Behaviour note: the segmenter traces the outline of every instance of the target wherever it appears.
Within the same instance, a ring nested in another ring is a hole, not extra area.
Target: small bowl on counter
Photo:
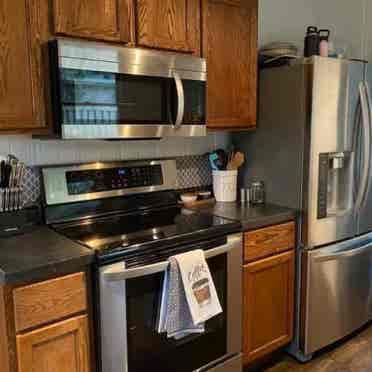
[[[181,194],[181,196],[180,197],[183,203],[188,204],[196,202],[198,198],[198,195],[194,193],[184,193],[186,194]]]
[[[200,192],[185,193],[180,195],[180,200],[181,198],[180,204],[187,208],[196,208],[205,206],[216,203],[215,202],[215,200],[212,195],[211,191],[198,191]]]

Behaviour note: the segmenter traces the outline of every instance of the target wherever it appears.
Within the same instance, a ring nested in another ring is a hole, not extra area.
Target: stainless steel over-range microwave
[[[114,139],[159,138],[170,136],[204,136],[206,132],[206,61],[201,58],[183,54],[124,47],[92,42],[85,42],[67,39],[58,39],[50,43],[50,50],[52,77],[52,97],[55,127],[58,134],[65,139]]]

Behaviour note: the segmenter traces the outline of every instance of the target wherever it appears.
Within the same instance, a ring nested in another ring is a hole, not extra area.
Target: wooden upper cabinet
[[[61,322],[27,333],[17,336],[18,372],[28,372],[32,371],[43,372],[92,372],[90,361],[88,327],[88,320],[87,316],[81,316]]]
[[[196,54],[200,54],[200,11],[201,5],[200,0],[134,0],[134,7],[136,31],[136,41],[137,45],[141,46]]]
[[[293,336],[294,284],[295,255],[294,250],[277,255],[245,265],[243,271],[243,345],[244,363],[247,364],[270,353],[291,341]]]
[[[207,123],[209,128],[224,129],[238,129],[242,130],[255,128],[257,111],[257,54],[258,20],[258,0],[203,0],[203,45],[202,49],[203,55],[207,60],[207,71],[208,75],[207,86]]]
[[[128,0],[53,0],[54,30],[57,34],[102,40],[124,42],[130,41],[130,13]]]
[[[0,0],[0,129],[11,130],[33,128],[40,128],[45,126],[44,80],[42,76],[42,53],[40,43],[43,37],[42,12],[35,0]]]

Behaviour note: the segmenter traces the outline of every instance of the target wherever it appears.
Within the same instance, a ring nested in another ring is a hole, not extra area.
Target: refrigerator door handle
[[[370,141],[370,146],[372,146],[372,101],[370,89],[368,82],[365,82],[365,89],[367,98],[368,106],[368,114],[369,118],[368,118]],[[368,159],[369,159],[368,181],[367,183],[366,194],[367,196],[370,192],[371,186],[371,168],[372,164],[370,158],[372,155],[371,153]]]
[[[354,257],[354,256],[366,253],[372,253],[372,246],[371,242],[369,242],[357,248],[355,247],[351,247],[350,249],[344,250],[336,251],[332,253],[325,253],[317,255],[314,259],[314,261],[318,262],[334,260],[335,259],[339,259],[347,257]]]
[[[368,90],[364,82],[361,82],[359,86],[360,98],[362,114],[363,143],[363,162],[360,183],[360,187],[356,199],[355,205],[355,209],[358,213],[363,205],[368,185],[368,179],[370,168],[370,147],[371,143],[370,128],[370,118],[368,96]]]

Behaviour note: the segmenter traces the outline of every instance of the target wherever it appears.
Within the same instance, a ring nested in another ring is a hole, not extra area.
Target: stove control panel
[[[163,184],[163,177],[161,165],[143,165],[139,166],[133,166],[98,169],[79,170],[66,172],[67,190],[69,195],[78,195],[95,193],[135,188],[158,186]]]

